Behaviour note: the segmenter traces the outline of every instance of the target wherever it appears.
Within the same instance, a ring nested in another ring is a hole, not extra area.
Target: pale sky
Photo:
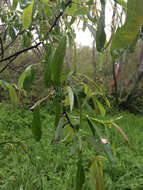
[[[87,46],[92,46],[93,38],[91,35],[90,31],[87,28],[84,33],[82,30],[82,26],[81,24],[81,29],[77,30],[76,33],[76,43],[80,45]],[[110,3],[108,2],[110,1],[107,1],[106,5],[105,16],[106,19],[105,20],[106,29],[105,27],[106,36],[107,40],[108,40],[110,36],[111,26],[110,27],[112,16],[112,7]]]

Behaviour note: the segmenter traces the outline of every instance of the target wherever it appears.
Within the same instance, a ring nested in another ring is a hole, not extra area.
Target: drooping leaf
[[[102,116],[104,117],[106,113],[105,109],[101,102],[96,99],[97,104],[99,109]]]
[[[53,57],[51,64],[51,76],[52,74],[51,78],[54,84],[58,86],[59,84],[60,86],[61,80],[61,76],[63,65],[64,59],[66,48],[66,37],[64,36],[61,40],[58,47],[57,48]]]
[[[29,6],[28,4],[28,8],[27,6],[23,11],[22,18],[22,24],[25,30],[30,26],[32,19],[32,11],[34,3],[34,1],[32,1],[32,2]]]
[[[95,42],[96,40],[96,29],[91,25],[89,24],[87,25],[89,30],[90,30],[91,33],[94,38]]]
[[[27,47],[27,48],[30,47],[30,46],[32,42],[32,37],[31,33],[27,32],[28,33],[24,33],[22,36],[22,41],[23,39],[22,44],[24,48]]]
[[[12,7],[13,11],[14,10],[16,9],[18,4],[18,0],[13,0]]]
[[[49,86],[51,83],[51,68],[52,54],[52,48],[50,44],[47,44],[46,46],[46,50],[45,65],[45,71],[43,80],[46,87],[50,87]]]
[[[40,141],[42,135],[41,124],[40,109],[38,105],[34,110],[33,114],[32,129],[32,133],[36,141]]]
[[[0,80],[0,84],[2,87],[2,88],[7,90],[9,87],[9,83],[5,82],[7,81]]]
[[[109,160],[112,164],[112,165],[114,168],[116,163],[112,153],[112,149],[110,143],[105,143],[105,144],[101,142],[101,146],[102,146]],[[106,139],[99,128],[98,125],[94,124],[88,116],[87,120],[88,118],[88,123],[90,127],[91,130],[95,132],[92,134],[96,134],[100,142],[102,139]],[[98,122],[98,120],[96,121],[97,123],[101,125],[100,120],[99,123]]]
[[[132,53],[135,52],[136,44],[139,38],[140,34],[140,32],[138,32],[136,36],[135,37],[135,38],[131,43],[128,50],[130,52],[128,53]]]
[[[74,103],[74,95],[72,90],[70,86],[67,86],[67,90],[69,99],[70,107],[70,111],[72,111]]]
[[[20,89],[25,88],[23,89],[27,91],[30,90],[31,87],[34,79],[35,72],[34,68],[30,65],[31,66],[28,66],[25,70],[20,76],[18,82],[18,88]]]
[[[9,34],[13,42],[16,38],[16,36],[15,31],[13,27],[14,26],[9,25],[8,30],[9,28]]]
[[[8,88],[9,86],[9,92],[10,98],[12,103],[16,104],[18,100],[16,91],[15,90],[11,84],[9,84]]]
[[[125,142],[129,147],[130,145],[130,143],[126,135],[122,129],[115,123],[112,123],[112,124],[118,131],[123,138]]]
[[[64,140],[63,138],[62,142],[66,142],[64,141],[68,142],[72,141],[74,135],[74,131],[72,127],[71,129],[71,126],[67,125],[64,127],[64,134],[63,132]]]
[[[93,189],[98,190],[105,190],[104,185],[103,178],[103,174],[101,165],[99,159],[96,157],[91,160],[90,169],[90,178],[91,184]]]
[[[56,129],[60,120],[61,109],[61,105],[59,101],[60,100],[55,100],[55,125]]]
[[[82,190],[82,187],[84,183],[85,179],[85,174],[84,169],[82,163],[82,157],[80,154],[79,159],[79,160],[77,164],[77,168],[76,179],[76,190]]]
[[[125,50],[129,48],[139,31],[140,28],[143,22],[143,12],[142,8],[143,4],[143,0],[128,0],[127,5],[127,14],[125,24],[121,27],[118,28],[113,38],[110,51],[111,51],[112,58],[115,60],[119,58]]]
[[[55,141],[59,141],[60,140],[62,136],[63,126],[64,119],[62,117],[59,121],[56,131]]]
[[[101,5],[102,9],[100,15],[100,17],[97,24],[96,40],[96,47],[99,52],[101,52],[104,46],[106,39],[106,35],[104,27],[105,29],[105,0],[99,0],[101,1]]]

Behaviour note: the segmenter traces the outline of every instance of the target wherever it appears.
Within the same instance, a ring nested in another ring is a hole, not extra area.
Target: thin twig
[[[35,45],[28,48],[26,48],[9,56],[1,60],[0,59],[0,63],[8,60],[23,53],[32,49],[36,48],[44,42],[40,42]],[[64,11],[61,11],[57,17],[56,17],[54,22],[50,29],[49,28],[48,34],[51,32],[56,25],[61,16],[63,15]],[[69,6],[72,2],[72,0],[69,0],[65,5],[64,10],[65,10],[67,6]]]

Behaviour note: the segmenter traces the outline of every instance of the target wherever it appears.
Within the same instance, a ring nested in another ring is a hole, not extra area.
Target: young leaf
[[[58,47],[57,48],[53,57],[51,65],[51,70],[52,80],[54,83],[54,84],[58,86],[59,84],[60,86],[61,80],[61,76],[63,65],[64,59],[66,48],[66,37],[64,36],[61,40]]]
[[[96,99],[97,104],[101,114],[103,117],[105,116],[106,112],[104,108],[104,107],[101,102],[100,102]]]
[[[80,154],[79,159],[77,166],[78,168],[77,167],[76,180],[76,190],[82,190],[82,187],[84,183],[85,179],[85,175],[82,163],[82,159]]]
[[[9,92],[10,98],[12,103],[16,104],[18,100],[17,95],[15,90],[11,84],[9,84],[8,88],[9,86]]]
[[[18,88],[21,89],[23,88],[27,91],[30,89],[33,82],[35,73],[34,68],[33,69],[31,65],[29,66],[25,69],[25,70],[20,76],[18,82]]]
[[[39,106],[37,106],[34,110],[33,115],[32,128],[32,132],[34,137],[36,141],[40,141],[42,134],[41,128],[41,124],[40,111]]]
[[[22,24],[25,30],[30,26],[32,19],[32,11],[34,3],[34,1],[32,1],[32,3],[26,7],[23,11],[22,20]]]
[[[70,104],[70,111],[72,111],[74,103],[74,95],[72,90],[70,86],[67,86],[67,90]]]
[[[125,24],[121,27],[118,28],[113,38],[110,51],[111,51],[112,58],[115,60],[119,58],[125,50],[129,48],[139,31],[140,28],[143,22],[143,12],[142,8],[143,4],[143,0],[131,0],[127,2],[127,14]]]
[[[104,27],[105,29],[105,0],[99,0],[101,1],[101,5],[102,9],[100,14],[100,18],[99,18],[97,26],[96,39],[96,47],[99,52],[101,52],[104,46],[106,39],[106,35]]]

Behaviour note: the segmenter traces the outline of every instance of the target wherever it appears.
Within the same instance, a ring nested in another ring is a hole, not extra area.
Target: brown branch
[[[0,36],[0,40],[1,50],[1,54],[0,54],[3,60],[4,55],[3,42],[1,37]]]
[[[25,52],[38,47],[38,46],[42,44],[42,42],[40,42],[35,45],[28,48],[26,48],[9,56],[1,60],[0,59],[0,63],[8,60]],[[54,22],[50,29],[49,28],[48,34],[51,32],[56,25],[61,16],[62,16],[64,12],[65,11],[61,11],[57,17],[56,17]],[[69,0],[65,5],[64,10],[65,10],[67,6],[69,6],[72,2],[72,0]]]
[[[23,141],[28,140],[34,138],[32,137],[26,137],[28,138],[24,138],[18,141],[8,141],[2,142],[1,141],[0,146],[2,145],[9,144],[18,144],[22,142]]]
[[[65,116],[68,122],[68,123],[73,130],[74,130],[74,127],[70,120],[70,119],[66,111],[63,112],[63,113]]]
[[[10,60],[9,61],[0,71],[1,74],[5,69],[7,69],[8,68],[10,63],[11,63],[15,60],[17,56],[14,56],[16,57],[12,57],[14,58]]]

